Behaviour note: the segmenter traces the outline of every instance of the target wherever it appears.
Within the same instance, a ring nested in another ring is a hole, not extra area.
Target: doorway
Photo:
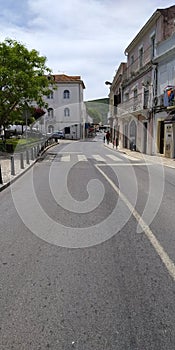
[[[127,148],[128,146],[128,124],[125,124],[124,127],[123,144],[124,148]]]
[[[147,149],[147,122],[144,122],[143,125],[143,153],[145,153],[146,155]]]
[[[159,146],[159,150],[160,154],[163,154],[164,152],[164,121],[160,121],[159,123],[160,133]]]

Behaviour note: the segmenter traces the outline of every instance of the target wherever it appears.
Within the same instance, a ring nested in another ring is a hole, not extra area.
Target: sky
[[[143,1],[137,0],[133,1],[129,0],[25,0],[0,0],[0,43],[7,38],[15,39],[25,45],[29,50],[36,49],[40,55],[47,57],[46,65],[51,69],[53,74],[80,75],[85,85],[84,96],[84,101],[107,97],[109,93],[109,86],[105,85],[105,81],[112,81],[116,71],[121,62],[126,62],[126,58],[124,53],[125,49],[144,25],[147,21],[158,8],[164,8],[175,5],[174,1],[166,0],[151,0]]]

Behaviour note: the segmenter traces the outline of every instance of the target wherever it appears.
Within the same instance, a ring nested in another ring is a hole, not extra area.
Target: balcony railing
[[[117,116],[119,117],[123,117],[128,114],[136,114],[140,112],[144,109],[148,107],[148,105],[143,105],[144,99],[143,94],[138,94],[137,97],[130,98],[129,100],[125,101],[118,105],[117,110]]]

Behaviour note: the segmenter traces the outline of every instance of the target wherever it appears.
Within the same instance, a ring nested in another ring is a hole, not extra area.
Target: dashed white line
[[[128,166],[130,167],[135,166],[146,166],[155,165],[152,163],[106,163],[104,164],[99,164],[99,165],[104,167],[105,166],[114,166],[112,167],[116,166],[118,167],[121,166],[119,167]]]

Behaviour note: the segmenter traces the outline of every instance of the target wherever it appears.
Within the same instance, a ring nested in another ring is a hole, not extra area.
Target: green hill
[[[101,98],[103,99],[99,99],[87,101],[85,102],[87,109],[88,114],[93,118],[94,123],[97,123],[102,122],[103,125],[107,124],[107,116],[109,109],[109,98]]]

